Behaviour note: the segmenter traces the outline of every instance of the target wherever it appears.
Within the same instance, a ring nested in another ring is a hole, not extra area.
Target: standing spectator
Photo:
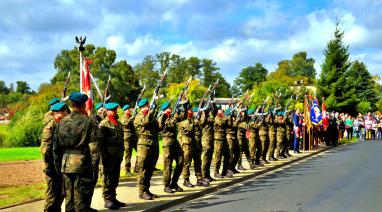
[[[354,136],[358,139],[360,139],[360,129],[359,125],[360,127],[360,122],[358,118],[354,118],[356,119],[353,118],[354,121],[353,122],[353,128]]]
[[[370,140],[371,139],[372,129],[372,119],[370,115],[366,116],[365,124],[366,136],[366,140]]]
[[[381,140],[382,138],[382,134],[381,121],[382,115],[378,115],[376,121],[377,127],[376,138],[377,140]]]
[[[343,115],[340,115],[337,122],[339,129],[339,142],[341,142],[344,137],[345,128],[345,124],[344,117]]]
[[[353,135],[353,121],[350,115],[348,115],[347,114],[345,123],[345,127],[347,134],[347,139],[352,139]]]

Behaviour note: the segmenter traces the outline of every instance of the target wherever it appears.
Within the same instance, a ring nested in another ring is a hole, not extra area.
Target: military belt
[[[82,150],[72,149],[65,149],[65,151],[63,152],[70,154],[83,154],[83,151]]]

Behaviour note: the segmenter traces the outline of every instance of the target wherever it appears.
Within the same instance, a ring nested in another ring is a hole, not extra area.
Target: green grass
[[[0,162],[20,161],[23,160],[36,160],[41,159],[41,156],[39,147],[21,147],[19,148],[0,148]]]
[[[352,137],[354,138],[350,139],[344,139],[339,143],[348,144],[353,143],[359,139],[357,138]]]
[[[32,200],[43,197],[45,192],[46,187],[44,183],[36,183],[38,184],[27,185],[17,186],[2,188],[0,190],[0,207],[2,207],[10,205],[24,202]]]

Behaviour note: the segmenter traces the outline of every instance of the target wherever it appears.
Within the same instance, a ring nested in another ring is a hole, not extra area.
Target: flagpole
[[[84,46],[86,39],[86,37],[83,38],[82,36],[78,37],[76,36],[75,38],[76,42],[79,46],[78,47],[80,59],[79,69],[80,79],[80,90],[81,94],[83,92],[82,83],[83,83],[82,74],[84,67],[83,55],[83,51],[85,50]]]

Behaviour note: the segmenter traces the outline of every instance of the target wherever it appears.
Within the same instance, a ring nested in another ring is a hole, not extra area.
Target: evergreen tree
[[[344,32],[342,32],[337,22],[335,33],[334,31],[334,39],[330,40],[327,45],[326,49],[324,50],[324,54],[325,58],[322,67],[320,78],[317,83],[318,90],[319,92],[319,96],[327,97],[326,100],[327,107],[329,110],[336,109],[336,105],[339,104],[343,108],[346,104],[341,103],[342,100],[337,98],[341,97],[345,91],[344,85],[340,83],[337,83],[341,77],[343,77],[345,73],[349,68],[351,64],[349,60],[349,55],[348,46],[345,46],[343,42]]]

